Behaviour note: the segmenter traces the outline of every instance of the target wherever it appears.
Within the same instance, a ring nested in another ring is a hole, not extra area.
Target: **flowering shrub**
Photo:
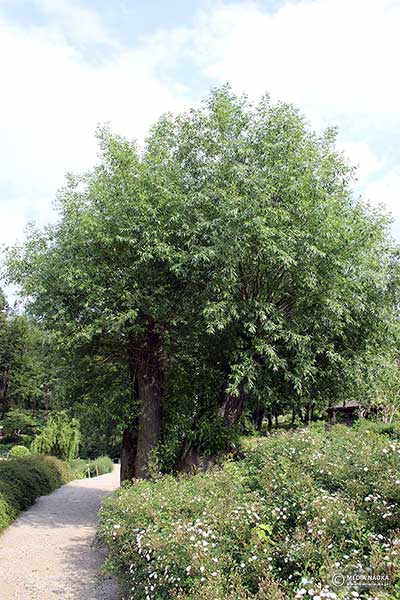
[[[101,515],[100,538],[109,545],[108,567],[120,577],[126,598],[152,600],[171,598],[197,600],[242,600],[246,599],[273,600],[299,598],[377,598],[387,600],[400,597],[398,580],[400,573],[400,443],[371,432],[359,433],[337,425],[329,432],[311,429],[293,433],[277,433],[268,437],[244,441],[245,458],[238,463],[228,462],[220,469],[193,476],[164,476],[153,482],[143,481],[123,486],[114,496],[106,500]],[[369,568],[388,573],[391,587],[372,589],[334,587],[333,575],[339,571]]]

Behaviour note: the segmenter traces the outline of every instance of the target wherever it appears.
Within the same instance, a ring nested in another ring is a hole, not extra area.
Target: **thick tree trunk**
[[[224,456],[223,452],[216,453],[212,455],[206,455],[197,448],[193,447],[188,441],[183,447],[179,458],[176,464],[176,470],[180,472],[189,473],[193,473],[201,471],[206,472],[210,467],[214,465]]]
[[[121,468],[120,469],[120,479],[121,483],[126,480],[132,480],[135,476],[135,463],[137,440],[137,424],[125,429],[123,433],[120,461]]]
[[[267,414],[268,424],[268,430],[271,431],[272,429],[272,424],[273,426],[272,419],[272,414],[270,413]]]
[[[134,471],[136,478],[148,478],[150,474],[150,465],[154,451],[159,443],[161,434],[161,411],[162,389],[162,372],[160,354],[161,342],[156,323],[148,321],[145,337],[140,342],[136,348],[133,346],[132,357],[134,361],[134,374],[136,394],[139,406],[137,429],[137,441]]]
[[[304,418],[302,413],[302,409],[301,409],[300,405],[298,405],[297,410],[299,417],[301,422],[304,422]]]
[[[263,423],[265,413],[265,409],[262,407],[258,407],[253,411],[252,415],[252,419],[257,431],[261,431]]]
[[[137,375],[140,409],[138,424],[137,450],[135,461],[135,474],[137,478],[149,478],[149,468],[153,453],[157,446],[160,440],[161,430],[161,398],[162,394],[161,377],[161,371],[156,355],[148,355],[138,363]]]
[[[219,411],[220,416],[222,416],[228,425],[235,425],[239,420],[243,412],[246,395],[243,389],[241,389],[238,395],[226,394],[223,401]]]
[[[176,463],[176,467],[177,471],[189,472],[200,471],[205,471],[213,465],[217,463],[219,459],[228,452],[235,452],[237,449],[228,447],[221,451],[212,455],[207,455],[199,448],[187,441],[183,443],[179,458]],[[224,393],[222,402],[218,411],[219,416],[222,417],[227,425],[232,426],[238,422],[243,412],[246,399],[246,394],[242,388],[237,396]]]
[[[133,424],[124,431],[121,456],[121,480],[136,478],[148,478],[150,474],[150,463],[154,452],[160,440],[161,429],[162,372],[160,355],[161,343],[156,324],[148,320],[146,334],[140,339],[135,338],[131,339],[128,349],[128,363],[131,385],[132,400],[136,402],[138,406],[137,416]]]
[[[278,414],[276,413],[274,414],[275,422],[275,428],[278,429]]]
[[[0,375],[0,411],[3,417],[6,414],[10,407],[10,401],[8,395],[9,372],[9,368],[5,368],[3,372]]]

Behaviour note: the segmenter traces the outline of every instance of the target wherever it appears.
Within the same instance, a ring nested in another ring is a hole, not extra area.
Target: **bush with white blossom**
[[[228,462],[221,468],[192,476],[163,476],[153,481],[140,481],[123,487],[112,497],[106,500],[101,514],[100,537],[109,547],[108,569],[119,576],[125,598],[135,600],[189,599],[194,600],[279,600],[304,598],[345,600],[355,598],[391,600],[400,596],[400,443],[372,432],[355,432],[340,425],[327,432],[312,428],[294,433],[278,433],[265,438],[246,440],[244,446],[245,457],[237,462]],[[372,589],[335,587],[332,580],[335,573],[352,569],[386,572],[391,580],[388,587]]]

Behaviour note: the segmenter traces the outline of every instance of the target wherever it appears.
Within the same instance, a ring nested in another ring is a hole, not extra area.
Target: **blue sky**
[[[113,130],[142,141],[151,123],[165,110],[179,112],[199,103],[211,87],[229,82],[238,93],[245,91],[255,101],[267,90],[273,98],[293,102],[305,114],[315,130],[330,125],[339,126],[339,146],[353,163],[360,166],[355,192],[375,205],[383,204],[394,216],[393,234],[400,241],[400,86],[398,74],[400,51],[400,0],[261,0],[255,1],[163,0],[0,0],[0,61],[1,77],[0,110],[0,243],[9,244],[21,239],[26,222],[33,218],[41,225],[55,218],[52,202],[66,172],[85,170],[95,163],[96,147],[93,133],[98,123],[109,122]]]

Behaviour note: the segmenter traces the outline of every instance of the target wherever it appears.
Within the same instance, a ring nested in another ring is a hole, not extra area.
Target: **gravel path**
[[[49,599],[82,600],[119,600],[119,595],[116,582],[99,574],[99,569],[104,559],[104,552],[92,546],[96,529],[97,515],[102,499],[119,486],[119,467],[115,465],[113,473],[94,478],[74,481],[64,486],[47,496],[40,497],[33,506],[21,514],[15,522],[0,536],[0,600],[45,600]]]

